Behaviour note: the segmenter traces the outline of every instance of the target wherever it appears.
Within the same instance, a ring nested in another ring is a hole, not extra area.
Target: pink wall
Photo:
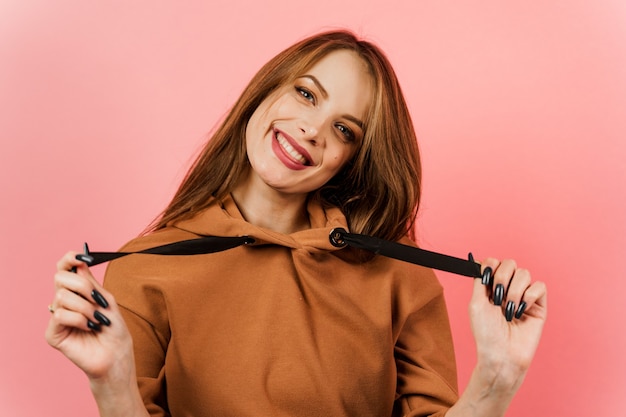
[[[626,238],[626,6],[622,0],[527,2],[477,1],[321,0],[299,4],[291,0],[254,1],[114,2],[3,0],[0,4],[0,258],[3,288],[0,304],[0,415],[20,416],[81,417],[97,414],[84,377],[44,342],[55,260],[69,248],[79,249],[86,239],[94,249],[111,250],[138,233],[165,205],[207,131],[227,109],[254,71],[272,55],[301,37],[329,27],[349,27],[381,45],[395,65],[410,105],[423,149],[426,188],[419,221],[422,246],[463,257],[469,249],[479,256],[515,257],[550,287],[550,317],[535,363],[508,416],[622,415],[626,406],[626,334],[623,330]],[[448,295],[463,385],[473,365],[473,345],[465,312],[471,284],[467,279],[440,274]]]

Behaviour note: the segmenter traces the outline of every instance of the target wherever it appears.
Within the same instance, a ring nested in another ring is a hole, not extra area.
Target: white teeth
[[[278,142],[285,151],[292,157],[296,160],[305,165],[307,161],[305,157],[294,149],[287,141],[285,138],[283,138],[280,134],[276,134],[276,138]]]

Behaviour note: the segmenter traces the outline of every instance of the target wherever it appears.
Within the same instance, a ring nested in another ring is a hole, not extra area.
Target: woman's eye
[[[296,91],[304,98],[308,101],[313,102],[315,101],[315,97],[314,96],[310,91],[305,88],[301,87],[296,87]]]
[[[355,140],[355,136],[354,133],[351,129],[344,125],[338,123],[337,128],[340,132],[346,139],[346,140],[351,142]]]

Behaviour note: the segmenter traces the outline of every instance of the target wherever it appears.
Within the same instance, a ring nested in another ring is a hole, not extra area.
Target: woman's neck
[[[306,208],[307,194],[300,195],[284,194],[268,187],[261,190],[244,180],[231,193],[238,208],[245,220],[254,225],[281,233],[288,234],[310,228],[310,222]]]

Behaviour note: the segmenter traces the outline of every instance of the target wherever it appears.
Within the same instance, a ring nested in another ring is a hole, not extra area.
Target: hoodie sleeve
[[[397,379],[396,400],[394,404],[394,416],[444,416],[447,411],[458,399],[458,395],[455,356],[446,307],[442,292],[408,315],[402,326],[394,348],[394,353],[397,370]]]

